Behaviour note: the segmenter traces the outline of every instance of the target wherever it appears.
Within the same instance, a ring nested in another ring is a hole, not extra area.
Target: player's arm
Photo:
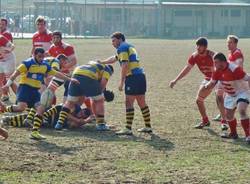
[[[3,91],[7,92],[10,86],[12,86],[14,83],[14,81],[21,73],[20,69],[19,71],[20,67],[19,65],[19,68],[12,74],[7,82],[2,88]]]
[[[77,79],[71,78],[65,75],[64,74],[53,69],[51,70],[52,72],[51,74],[50,72],[47,74],[52,75],[56,77],[65,81],[69,81],[77,84],[81,84],[80,83]]]
[[[243,58],[238,58],[235,62],[235,64],[243,68]]]
[[[170,82],[169,86],[172,88],[176,85],[176,83],[187,75],[191,70],[193,66],[189,64],[187,64],[177,76],[175,79]]]
[[[9,41],[8,41],[6,45],[4,47],[0,47],[0,51],[3,52],[8,53],[14,50],[15,47],[14,44]]]
[[[128,72],[128,61],[125,62],[124,60],[121,65],[121,70],[120,79],[119,90],[122,91],[123,89],[123,88],[125,81],[126,76]]]
[[[103,64],[112,64],[116,62],[117,60],[118,62],[118,60],[117,56],[112,56],[104,60],[100,60],[99,62]]]

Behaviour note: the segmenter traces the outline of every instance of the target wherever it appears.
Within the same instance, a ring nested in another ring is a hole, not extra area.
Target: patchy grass
[[[202,79],[201,75],[196,68],[183,80],[179,82],[174,90],[168,88],[169,81],[174,78],[185,64],[188,56],[192,53],[195,47],[193,41],[145,40],[128,40],[135,45],[139,53],[142,64],[145,68],[148,81],[148,88],[147,99],[152,115],[152,123],[156,134],[152,135],[137,134],[135,130],[143,126],[140,110],[136,107],[136,115],[133,127],[136,135],[129,137],[117,137],[113,131],[102,133],[96,132],[93,125],[88,125],[81,130],[60,132],[45,129],[41,132],[47,136],[47,141],[38,142],[29,139],[30,130],[14,128],[9,129],[9,140],[0,142],[0,183],[121,183],[164,183],[168,184],[177,183],[203,184],[218,183],[249,183],[250,179],[249,171],[250,167],[250,146],[246,145],[242,139],[236,141],[222,140],[219,136],[220,132],[219,123],[212,123],[211,127],[203,130],[193,130],[194,123],[199,121],[199,115],[194,101],[197,89]],[[92,59],[105,58],[115,53],[108,39],[99,40],[66,40],[75,45],[78,57],[79,63],[83,64]],[[109,124],[113,124],[117,130],[124,125],[125,114],[124,105],[124,94],[118,91],[119,73],[119,66],[115,65],[115,75],[111,79],[108,88],[112,89],[116,95],[115,102],[106,105],[106,119]],[[18,62],[29,56],[31,41],[27,40],[16,40],[16,53]],[[209,45],[212,50],[226,52],[226,40],[211,40]],[[241,40],[240,45],[245,55],[245,69],[249,72],[249,40]],[[210,117],[217,114],[214,93],[207,100],[208,113]],[[58,96],[62,93],[62,89],[59,89]],[[239,127],[240,135],[244,135]],[[11,95],[13,101],[15,96]]]

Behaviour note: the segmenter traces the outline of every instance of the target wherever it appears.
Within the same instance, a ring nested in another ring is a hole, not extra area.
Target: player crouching
[[[218,53],[214,55],[215,72],[213,74],[212,78],[209,83],[205,87],[208,89],[212,89],[219,80],[223,86],[224,90],[226,94],[224,101],[225,112],[226,114],[226,119],[230,128],[230,131],[229,135],[225,134],[222,134],[221,138],[226,138],[237,139],[238,137],[237,131],[236,129],[237,125],[237,121],[235,117],[235,112],[237,108],[240,115],[240,119],[242,127],[245,133],[247,143],[250,144],[250,126],[249,117],[247,114],[247,108],[249,104],[250,96],[250,90],[249,86],[250,82],[250,76],[245,73],[242,68],[232,63],[228,63],[225,55],[221,53]]]
[[[55,127],[57,130],[61,130],[70,111],[83,95],[85,97],[90,97],[93,101],[93,106],[97,125],[96,128],[98,131],[102,131],[109,130],[109,128],[106,124],[104,117],[104,103],[103,92],[111,75],[113,74],[113,67],[110,65],[100,64],[96,62],[92,62],[89,64],[83,65],[78,67],[74,70],[72,78],[76,79],[80,82],[80,86],[79,84],[70,83],[68,91],[69,91],[66,102],[64,104],[62,109],[60,113],[59,119]]]

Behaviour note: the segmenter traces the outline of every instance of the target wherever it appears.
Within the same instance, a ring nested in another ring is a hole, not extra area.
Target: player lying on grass
[[[211,51],[207,49],[208,45],[208,42],[206,38],[200,37],[202,38],[197,39],[196,44],[196,52],[193,53],[188,60],[187,64],[174,80],[171,81],[169,85],[172,89],[176,84],[177,82],[183,78],[190,72],[194,65],[197,65],[200,71],[204,76],[205,78],[202,82],[199,89],[197,94],[196,101],[202,119],[200,123],[194,127],[199,129],[210,125],[209,119],[207,115],[205,106],[204,101],[210,94],[212,91],[212,89],[208,89],[204,87],[209,81],[211,79],[214,68],[213,58],[214,52]],[[227,127],[225,117],[223,117],[222,124],[221,128],[226,131]]]
[[[126,99],[125,103],[126,107],[126,124],[125,128],[117,132],[118,135],[132,135],[132,125],[134,117],[134,102],[137,101],[142,113],[145,123],[145,127],[141,128],[136,131],[141,132],[150,133],[152,132],[150,115],[150,111],[145,99],[146,89],[146,79],[144,69],[140,65],[140,63],[136,49],[130,44],[126,42],[124,34],[119,32],[116,32],[111,35],[112,44],[117,50],[117,55],[100,62],[107,64],[111,64],[119,61],[121,68],[121,75],[119,87],[119,91],[123,91],[125,85],[125,91]]]
[[[68,116],[67,121],[65,121],[64,128],[76,128],[81,126],[89,122],[91,122],[92,118],[90,109],[86,108],[82,108],[80,105],[76,104],[74,108],[71,111]],[[58,120],[59,116],[61,110],[63,105],[59,104],[47,110],[43,115],[43,122],[42,127],[54,128],[55,125]],[[33,124],[30,124],[24,121],[27,116],[27,112],[26,114],[21,114],[13,116],[7,116],[2,119],[4,125],[7,125],[15,127],[33,127]]]
[[[215,71],[209,83],[208,82],[205,86],[206,89],[211,90],[215,86],[218,81],[220,81],[226,94],[224,100],[224,104],[226,116],[226,119],[230,128],[230,134],[222,134],[222,138],[228,138],[237,139],[238,137],[237,131],[236,129],[237,125],[237,121],[235,117],[235,111],[238,110],[242,127],[245,133],[246,138],[246,142],[250,144],[250,126],[249,117],[247,113],[247,108],[249,104],[250,96],[250,90],[249,86],[250,82],[250,76],[244,72],[242,67],[238,66],[233,63],[228,63],[228,62],[224,54],[220,53],[214,54]]]
[[[19,86],[17,92],[17,105],[12,105],[7,107],[6,110],[8,112],[23,112],[27,108],[36,107],[40,101],[40,95],[39,90],[44,79],[45,75],[53,75],[64,80],[72,81],[72,83],[78,83],[77,79],[72,79],[57,71],[52,68],[48,65],[44,59],[45,53],[44,48],[36,48],[34,52],[34,57],[30,58],[23,62],[11,76],[6,85],[2,88],[4,92],[4,90],[8,90],[8,87],[12,85],[14,80],[20,75],[20,79]],[[33,138],[39,138],[40,134],[37,128],[34,126],[31,136]]]
[[[97,125],[96,126],[96,130],[101,131],[109,130],[109,128],[106,124],[104,117],[104,101],[103,92],[105,89],[107,84],[110,77],[113,73],[113,67],[110,65],[100,64],[96,62],[91,62],[88,64],[79,66],[74,70],[72,78],[78,80],[81,84],[70,83],[68,91],[69,91],[66,102],[64,104],[62,109],[60,113],[59,119],[55,127],[58,131],[62,129],[69,112],[72,107],[78,102],[81,97],[89,97],[92,99],[95,116]]]

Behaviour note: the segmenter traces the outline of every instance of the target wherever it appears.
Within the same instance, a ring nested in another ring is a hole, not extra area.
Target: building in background
[[[250,0],[242,0],[240,4],[237,0],[202,0],[202,4],[200,0],[167,0],[163,1],[157,0],[72,0],[35,0],[27,6],[28,0],[21,0],[25,3],[23,13],[23,30],[29,30],[35,26],[30,21],[26,21],[27,17],[33,20],[39,15],[45,15],[48,19],[49,25],[51,30],[57,29],[62,30],[65,34],[76,35],[88,35],[107,36],[111,33],[118,30],[123,32],[128,35],[139,37],[163,37],[176,39],[177,38],[195,38],[199,36],[218,37],[224,37],[229,34],[235,34],[244,37],[250,36]],[[10,2],[14,3],[15,0],[7,0]],[[15,10],[14,6],[11,11]]]

